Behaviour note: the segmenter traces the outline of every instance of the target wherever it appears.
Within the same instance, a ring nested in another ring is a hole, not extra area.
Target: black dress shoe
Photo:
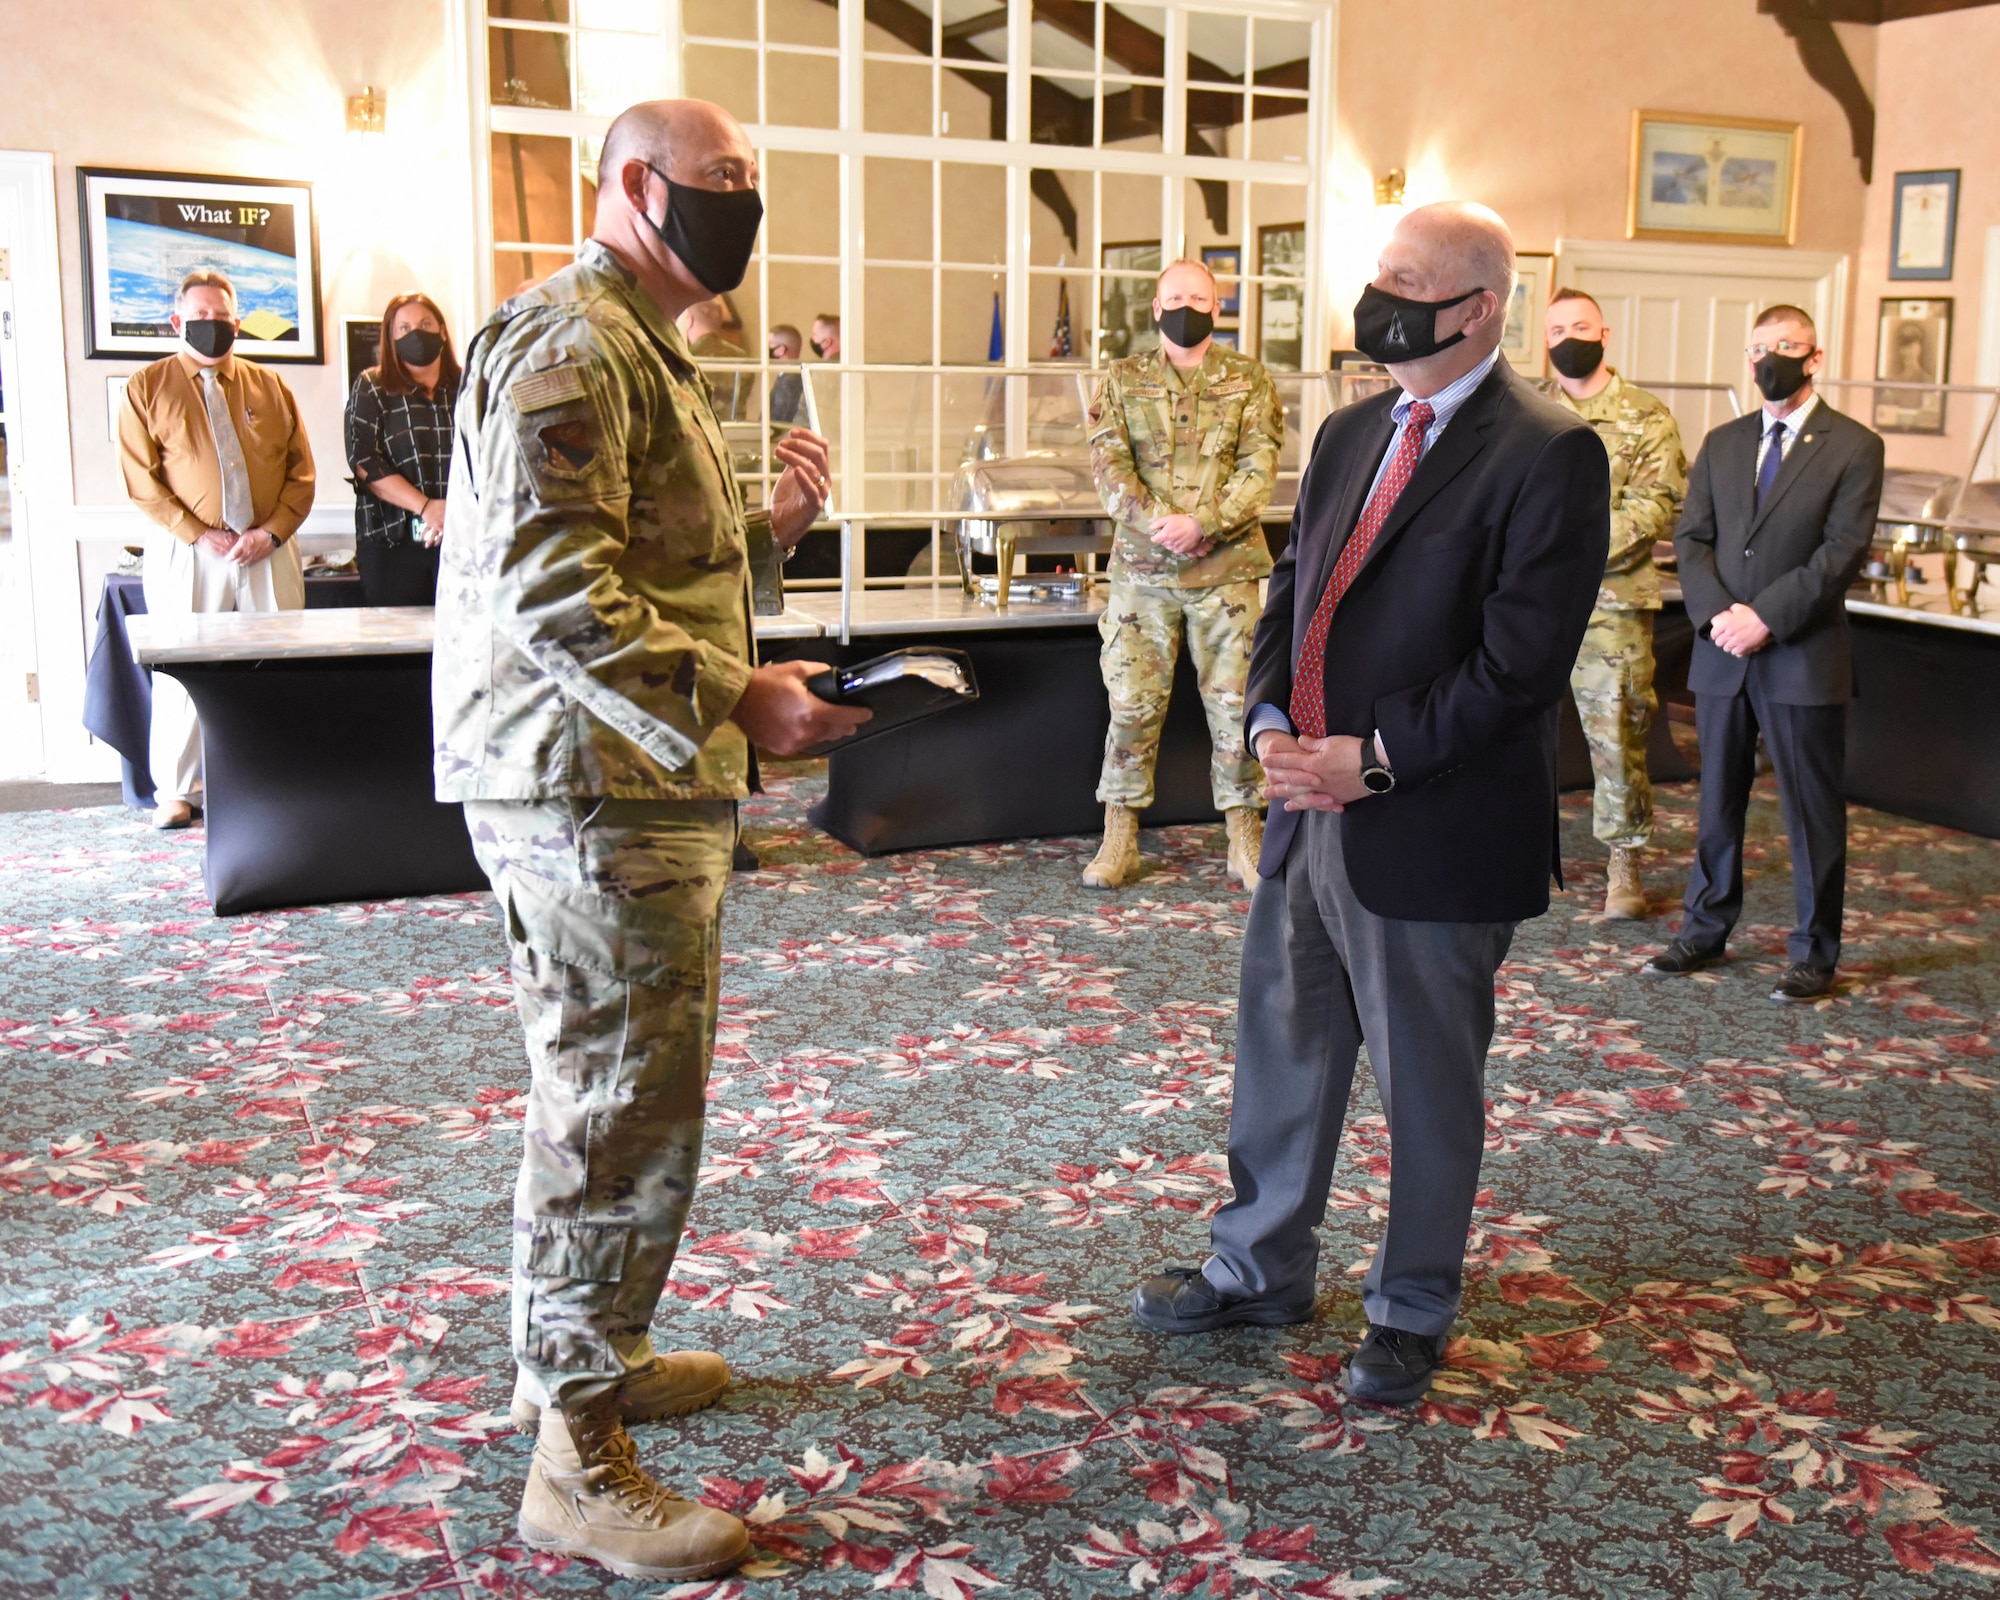
[[[1313,1302],[1291,1303],[1240,1296],[1223,1296],[1210,1284],[1199,1268],[1174,1268],[1143,1281],[1134,1294],[1132,1308],[1136,1321],[1153,1331],[1169,1334],[1197,1333],[1232,1325],[1284,1326],[1309,1321],[1313,1314]]]
[[[1724,960],[1723,947],[1702,948],[1677,937],[1659,954],[1648,960],[1640,970],[1647,975],[1686,975],[1718,964]]]
[[[1833,989],[1834,969],[1805,963],[1790,964],[1773,989],[1770,998],[1779,1003],[1796,1003],[1809,1002],[1827,996]]]
[[[1351,1399],[1383,1405],[1404,1406],[1421,1399],[1430,1387],[1446,1343],[1445,1339],[1372,1324],[1361,1347],[1351,1356],[1344,1375],[1344,1386]]]
[[[761,863],[754,850],[739,837],[733,848],[732,872],[754,872],[761,869]]]

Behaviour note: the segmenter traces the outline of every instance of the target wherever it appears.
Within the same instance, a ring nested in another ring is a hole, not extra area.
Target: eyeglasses
[[[1802,343],[1786,339],[1781,339],[1770,345],[1754,343],[1748,347],[1748,354],[1753,361],[1760,360],[1770,353],[1786,357],[1808,357],[1816,347],[1810,343]]]

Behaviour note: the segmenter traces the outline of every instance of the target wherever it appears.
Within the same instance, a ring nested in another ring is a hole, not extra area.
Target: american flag
[[[1070,358],[1074,354],[1069,300],[1066,280],[1059,280],[1058,301],[1053,334],[1049,354],[1052,359]]]

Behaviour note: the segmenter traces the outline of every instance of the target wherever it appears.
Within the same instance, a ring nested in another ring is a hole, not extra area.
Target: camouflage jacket
[[[1116,529],[1111,571],[1114,578],[1168,588],[1199,588],[1262,578],[1273,568],[1258,520],[1272,495],[1282,437],[1283,412],[1272,380],[1261,362],[1213,344],[1197,369],[1175,369],[1158,350],[1118,360],[1105,371],[1090,405],[1088,424],[1095,484]],[[1151,540],[1150,522],[1174,512],[1192,514],[1218,547],[1202,558],[1176,556]]]
[[[1660,583],[1652,555],[1655,541],[1672,539],[1687,485],[1686,461],[1676,422],[1667,406],[1652,393],[1626,382],[1612,369],[1609,384],[1595,395],[1579,402],[1566,394],[1552,377],[1538,385],[1549,398],[1590,422],[1609,452],[1611,473],[1611,539],[1606,571],[1597,599],[1597,609],[1617,611],[1658,610],[1661,605]]]
[[[611,252],[590,242],[575,264],[500,307],[466,352],[437,599],[433,691],[435,792],[441,801],[569,796],[670,799],[734,799],[746,795],[752,762],[744,734],[728,719],[754,668],[754,639],[746,547],[747,515],[704,381],[681,336]]]

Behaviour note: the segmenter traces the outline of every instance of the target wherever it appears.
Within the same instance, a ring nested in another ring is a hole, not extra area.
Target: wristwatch
[[[1364,751],[1359,776],[1365,788],[1372,794],[1378,795],[1387,794],[1396,787],[1395,773],[1378,757],[1375,737],[1371,734],[1364,744]]]

